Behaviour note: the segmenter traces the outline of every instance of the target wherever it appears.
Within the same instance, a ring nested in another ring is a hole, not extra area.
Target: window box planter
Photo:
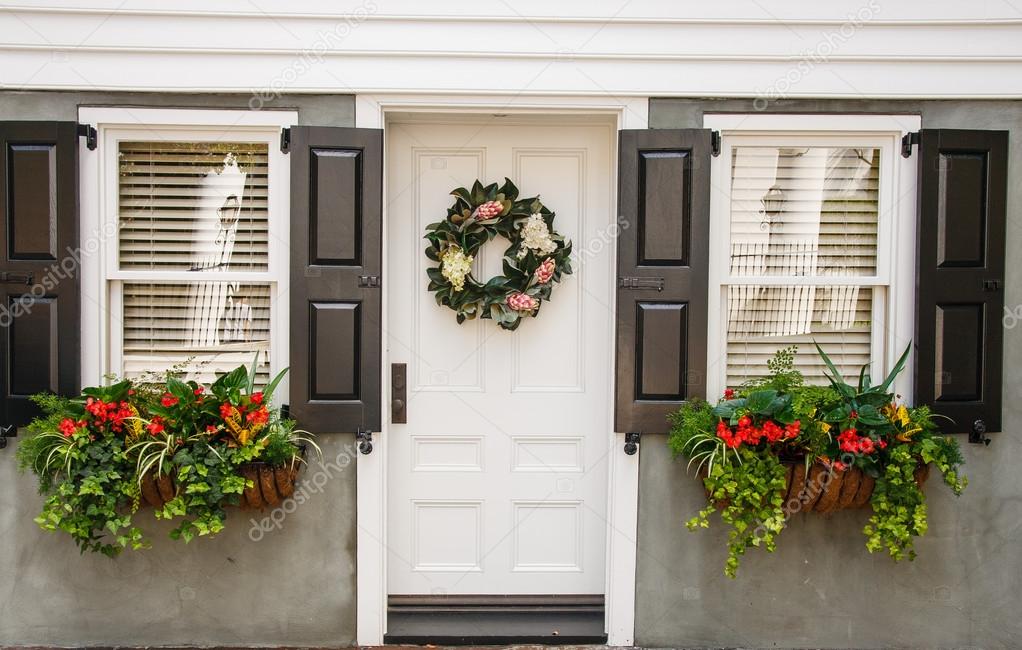
[[[825,352],[818,351],[828,369],[829,387],[808,385],[796,367],[794,349],[780,350],[769,363],[769,376],[728,391],[715,405],[693,399],[669,418],[673,426],[668,440],[674,454],[687,457],[689,469],[694,466],[706,489],[707,506],[686,523],[690,529],[706,528],[715,512],[730,528],[725,574],[735,578],[740,558],[749,547],[775,548],[776,538],[794,513],[805,512],[827,513],[870,506],[873,513],[864,529],[869,552],[886,549],[895,560],[914,558],[913,539],[927,531],[927,512],[922,487],[933,464],[956,495],[967,485],[957,471],[963,460],[956,440],[939,434],[928,407],[899,404],[889,388],[904,364],[908,350],[882,384],[874,386],[863,368],[855,385],[847,384]]]
[[[35,472],[46,500],[37,522],[44,530],[67,532],[82,550],[98,551],[114,557],[125,548],[138,549],[150,546],[132,519],[140,508],[149,507],[156,518],[178,520],[170,536],[187,542],[197,536],[214,535],[224,528],[227,515],[224,507],[271,508],[293,494],[307,444],[319,448],[269,403],[274,389],[283,376],[284,370],[258,391],[256,387],[258,356],[251,369],[241,366],[205,386],[193,381],[181,381],[168,372],[163,381],[124,381],[107,386],[86,388],[76,400],[44,394],[35,398],[45,413],[29,426],[30,435],[18,446],[19,467]]]

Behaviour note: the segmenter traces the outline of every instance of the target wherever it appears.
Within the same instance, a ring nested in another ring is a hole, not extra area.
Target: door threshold
[[[388,631],[383,640],[388,644],[431,645],[562,645],[605,644],[608,638],[604,630],[604,597],[586,595],[486,596],[390,596],[388,604]]]

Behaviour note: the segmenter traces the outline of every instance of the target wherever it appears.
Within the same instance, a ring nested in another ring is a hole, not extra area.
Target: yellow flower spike
[[[824,422],[820,422],[820,427],[823,432],[829,432],[831,428],[831,424]]]

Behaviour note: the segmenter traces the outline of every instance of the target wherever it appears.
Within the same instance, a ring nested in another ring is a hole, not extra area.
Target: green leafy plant
[[[39,490],[46,498],[41,512],[35,521],[46,531],[63,531],[70,535],[81,552],[94,551],[113,557],[126,548],[141,548],[148,545],[139,529],[131,522],[139,503],[139,491],[133,479],[133,462],[126,453],[125,434],[130,434],[137,413],[127,402],[129,383],[123,382],[111,386],[85,389],[82,400],[72,400],[46,395],[33,397],[44,413],[28,426],[29,436],[18,448],[19,467],[33,471],[39,478]]]

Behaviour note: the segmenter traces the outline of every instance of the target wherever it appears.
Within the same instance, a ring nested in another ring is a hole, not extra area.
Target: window
[[[812,383],[825,382],[824,367],[812,342],[819,342],[845,376],[857,375],[862,365],[870,364],[874,377],[882,374],[894,349],[900,353],[912,336],[901,314],[891,312],[898,272],[895,258],[914,254],[910,238],[901,245],[899,211],[914,220],[914,196],[899,193],[906,173],[896,148],[902,129],[893,117],[881,132],[869,118],[824,116],[829,129],[808,129],[790,116],[716,116],[721,122],[722,148],[713,168],[710,310],[709,395],[768,374],[766,363],[778,349],[797,346],[796,365]],[[716,117],[707,115],[708,127]]]
[[[260,354],[258,374],[262,380],[286,365],[286,273],[288,182],[287,159],[278,150],[280,116],[263,117],[266,126],[253,126],[259,115],[242,113],[249,124],[218,126],[219,117],[231,125],[234,121],[222,111],[125,110],[117,117],[130,119],[129,124],[101,124],[100,168],[108,173],[99,193],[111,235],[103,239],[105,264],[101,279],[108,302],[106,325],[107,348],[102,371],[133,378],[144,373],[174,368],[204,383]],[[118,112],[114,109],[95,109],[99,113]],[[146,124],[145,117],[158,118]]]

